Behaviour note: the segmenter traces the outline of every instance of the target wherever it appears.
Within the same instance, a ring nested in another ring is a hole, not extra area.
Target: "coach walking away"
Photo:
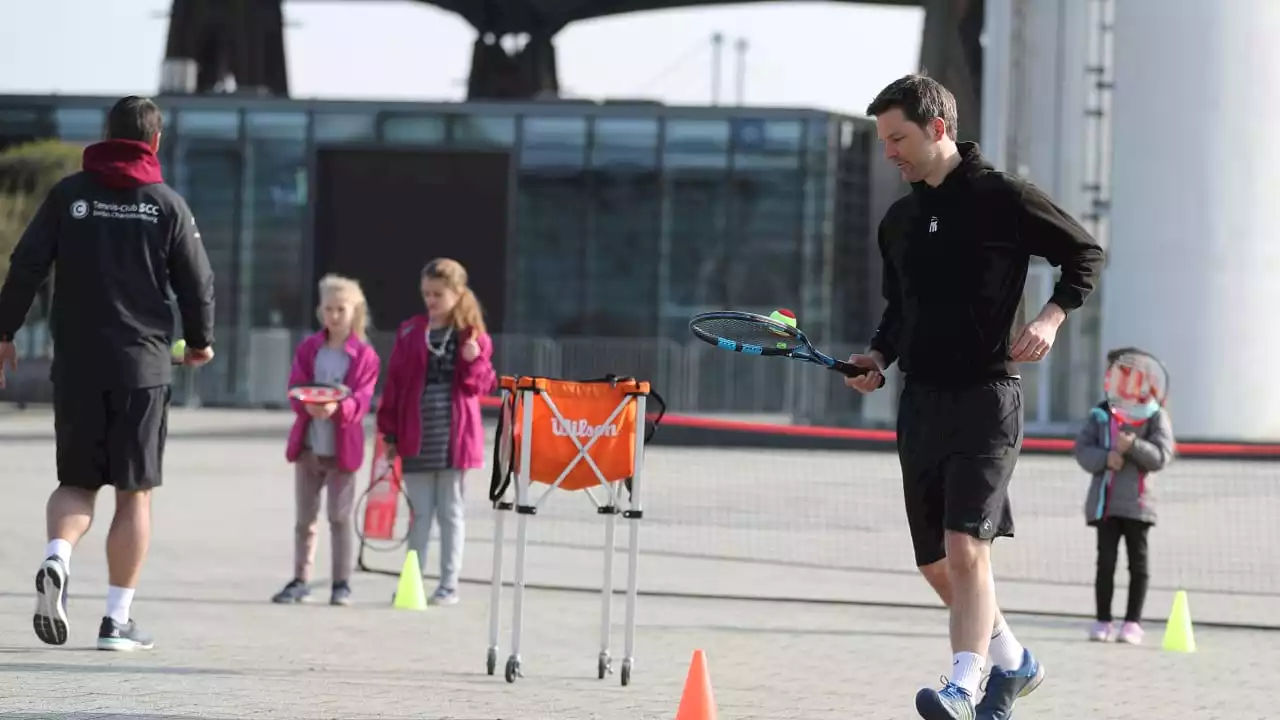
[[[896,361],[905,376],[897,423],[898,451],[903,477],[905,509],[918,568],[951,612],[952,670],[942,689],[924,688],[916,696],[917,711],[928,720],[1007,720],[1016,699],[1035,690],[1045,677],[1044,667],[1014,638],[997,606],[990,557],[992,539],[1015,534],[1007,491],[1023,442],[1023,398],[1017,363],[1040,361],[1049,351],[1067,313],[1082,306],[1095,287],[1103,262],[1103,251],[1085,230],[1031,182],[993,169],[973,142],[956,143],[957,115],[953,94],[932,78],[911,74],[887,86],[868,107],[888,157],[912,188],[888,209],[878,229],[886,310],[866,354],[851,357],[850,362],[873,371],[845,383],[865,394],[874,391],[884,370]],[[1032,321],[1015,332],[1013,325],[1021,302],[1031,256],[1043,257],[1062,271],[1051,298]],[[973,704],[985,667],[991,674],[981,702]]]
[[[161,484],[172,371],[171,349],[174,321],[169,292],[176,296],[186,344],[183,364],[198,367],[213,358],[214,279],[196,223],[185,201],[164,183],[156,154],[163,127],[162,113],[151,100],[130,96],[118,101],[107,115],[106,140],[84,149],[83,170],[64,179],[52,188],[12,253],[10,271],[0,292],[0,386],[4,387],[4,367],[17,368],[14,339],[39,288],[53,269],[57,276],[50,323],[54,352],[51,374],[59,486],[47,501],[47,550],[36,575],[37,605],[33,620],[35,633],[45,644],[62,645],[68,640],[67,589],[71,551],[92,525],[97,491],[108,484],[116,489],[115,514],[106,539],[109,579],[106,613],[99,628],[98,647],[104,650],[150,650],[154,642],[131,618],[130,608],[150,539],[150,493]]]

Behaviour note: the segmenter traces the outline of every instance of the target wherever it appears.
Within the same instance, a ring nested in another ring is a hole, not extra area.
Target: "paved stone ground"
[[[125,657],[91,650],[104,601],[105,572],[102,545],[112,501],[104,496],[99,505],[103,517],[73,558],[72,641],[57,650],[41,645],[30,632],[31,577],[42,550],[42,506],[52,482],[52,450],[44,420],[27,413],[0,416],[5,501],[0,508],[0,720],[129,718],[133,720],[272,718],[628,719],[673,717],[691,652],[706,649],[721,717],[746,719],[911,718],[913,693],[948,669],[945,615],[929,610],[644,597],[640,602],[636,672],[631,687],[594,679],[600,599],[589,594],[531,591],[527,597],[523,652],[526,676],[512,686],[483,672],[488,613],[486,587],[467,584],[462,605],[417,614],[387,608],[394,577],[356,576],[356,607],[275,607],[266,600],[288,576],[291,554],[291,481],[281,453],[279,416],[239,417],[238,423],[259,422],[255,439],[217,436],[226,415],[174,413],[168,486],[156,499],[155,543],[135,609],[159,640],[156,652]],[[1051,669],[1051,681],[1019,706],[1023,718],[1262,718],[1272,716],[1267,668],[1280,665],[1280,633],[1197,628],[1197,654],[1170,654],[1158,649],[1159,627],[1151,627],[1149,647],[1101,646],[1085,642],[1077,620],[1016,616],[1015,629]],[[598,574],[599,554],[540,544],[530,549],[530,580],[590,580]],[[673,576],[731,567],[734,563],[646,554],[641,562],[641,587],[674,584]],[[481,493],[476,491],[467,574],[483,578],[488,558]],[[846,572],[812,580],[816,589],[836,596],[835,582],[885,586],[891,574]],[[747,588],[773,572],[785,583],[793,576],[770,564],[763,570],[733,571],[719,586]],[[615,606],[614,655],[622,655],[622,598]],[[654,448],[654,477],[665,477],[657,459],[673,453],[672,469],[683,451]],[[502,658],[510,648],[509,599],[503,614]],[[1258,672],[1243,672],[1244,662],[1257,663]],[[321,567],[329,555],[321,543]]]
[[[646,514],[640,534],[642,588],[665,592],[926,604],[937,603],[913,569],[896,460],[888,453],[652,447],[647,456],[643,495]],[[1170,608],[1175,589],[1187,588],[1196,620],[1280,626],[1280,552],[1280,464],[1264,462],[1180,460],[1154,481],[1161,521],[1151,534],[1153,576],[1147,617],[1161,620]],[[1071,614],[1091,612],[1095,537],[1084,524],[1082,506],[1088,479],[1068,457],[1025,456],[1012,485],[1018,537],[995,545],[1001,604],[1008,609]],[[210,476],[251,487],[286,488],[291,480],[281,450],[290,414],[264,411],[175,411],[172,475],[180,493]],[[585,494],[556,493],[547,499],[530,528],[530,583],[599,588],[603,526]],[[473,473],[469,481],[469,553],[463,577],[482,582],[490,577],[494,513],[487,502],[488,470]],[[27,473],[48,477],[52,467],[47,409],[0,415],[0,442],[34,451]],[[400,553],[372,553],[367,563],[393,573],[400,569]],[[269,495],[283,517],[292,511],[288,493]],[[1121,558],[1116,609],[1120,607],[1127,578]],[[625,522],[617,537],[621,549],[627,545]],[[287,522],[263,531],[287,533]],[[508,522],[507,541],[514,537],[514,522]],[[227,477],[229,467],[240,467],[234,478]],[[619,583],[626,565],[617,563]]]

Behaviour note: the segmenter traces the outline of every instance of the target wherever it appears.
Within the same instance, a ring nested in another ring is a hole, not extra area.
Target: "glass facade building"
[[[837,356],[863,348],[882,307],[873,228],[879,216],[872,197],[897,193],[871,170],[878,151],[870,121],[809,110],[561,102],[429,104],[285,100],[231,96],[159,98],[167,120],[160,153],[167,180],[189,201],[216,272],[219,360],[202,371],[195,389],[204,403],[246,405],[278,404],[294,342],[314,327],[315,282],[326,270],[357,276],[369,292],[380,352],[389,354],[391,330],[418,304],[416,273],[429,258],[445,254],[465,261],[493,323],[500,372],[592,376],[610,372],[651,378],[673,411],[784,414],[801,422],[881,425],[833,377],[790,362],[742,358],[692,341],[687,318],[705,309],[734,308],[766,313],[778,307],[794,308],[808,334]],[[96,142],[112,97],[0,96],[0,147],[38,138]],[[778,391],[749,389],[767,382]]]

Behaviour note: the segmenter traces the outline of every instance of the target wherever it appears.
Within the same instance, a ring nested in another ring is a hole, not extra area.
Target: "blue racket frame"
[[[749,355],[782,357],[814,363],[850,377],[864,375],[871,371],[836,359],[818,350],[801,330],[759,314],[740,311],[726,311],[701,312],[690,320],[689,327],[692,333],[701,340],[722,349]],[[715,319],[736,320],[758,324],[796,341],[799,346],[791,348],[779,348],[745,343],[722,337],[703,329],[699,326],[701,322]],[[885,380],[882,372],[878,387],[883,387]]]

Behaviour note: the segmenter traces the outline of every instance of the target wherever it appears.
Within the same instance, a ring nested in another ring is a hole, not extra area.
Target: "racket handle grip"
[[[866,368],[853,365],[844,361],[836,360],[832,369],[843,374],[848,377],[855,377],[866,374],[874,370],[871,368]],[[885,379],[883,373],[881,373],[877,386],[877,388],[885,386]]]

